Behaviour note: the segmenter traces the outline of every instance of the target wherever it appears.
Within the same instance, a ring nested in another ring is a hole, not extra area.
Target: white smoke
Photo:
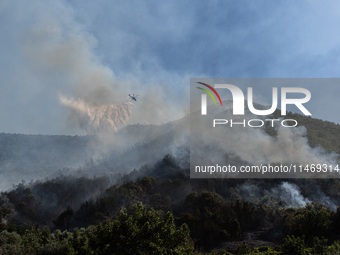
[[[27,60],[35,71],[48,84],[55,87],[55,95],[59,95],[59,102],[70,110],[68,120],[69,126],[80,128],[91,134],[106,131],[117,131],[120,127],[125,126],[132,112],[132,104],[128,102],[123,102],[127,95],[129,90],[129,85],[116,77],[111,69],[101,63],[101,61],[94,53],[94,48],[96,45],[96,39],[91,35],[85,32],[79,24],[70,16],[65,15],[61,18],[50,16],[42,16],[38,17],[38,22],[30,27],[26,32],[25,37],[23,50]]]
[[[317,189],[315,193],[311,194],[310,193],[308,197],[303,197],[297,185],[291,183],[285,182],[283,182],[280,186],[272,189],[271,192],[271,196],[275,198],[277,200],[281,199],[282,200],[286,203],[288,207],[302,207],[306,206],[307,203],[311,203],[311,201],[314,201],[322,204],[334,211],[336,211],[337,207],[330,197],[329,197],[321,190],[319,186],[316,186],[316,190]]]
[[[289,207],[294,207],[298,208],[306,206],[306,204],[312,202],[307,198],[303,197],[297,185],[290,183],[286,182],[282,182],[280,186],[276,187],[271,190],[271,196],[275,198],[277,199],[275,200],[280,200],[280,199],[285,202],[285,204]]]
[[[133,104],[130,102],[126,102],[116,105],[91,105],[86,103],[84,99],[68,99],[64,96],[60,95],[59,99],[62,104],[70,108],[72,112],[70,117],[74,118],[78,126],[86,131],[87,133],[92,134],[111,131],[117,132],[118,129],[125,126],[131,114]]]
[[[244,200],[250,201],[254,201],[253,202],[261,197],[259,193],[258,187],[254,184],[251,184],[245,183],[240,186],[237,187],[237,189],[241,192],[241,196],[242,196]]]
[[[264,190],[259,186],[254,184],[250,184],[246,182],[236,188],[241,192],[241,195],[245,200],[255,202],[261,200],[263,195],[267,195],[276,201],[282,200],[286,205],[288,207],[300,208],[305,207],[307,203],[311,203],[312,201],[320,203],[334,211],[338,210],[335,202],[328,196],[323,192],[319,186],[315,186],[316,191],[312,193],[305,197],[301,194],[299,187],[295,184],[287,182],[283,182],[269,190]]]
[[[266,120],[267,116],[255,116],[247,112],[242,118],[233,116],[231,109],[231,101],[223,102],[224,105],[218,109],[211,106],[208,108],[209,114],[202,119],[200,112],[193,112],[190,120],[191,130],[191,155],[197,155],[193,158],[199,162],[193,165],[213,165],[217,163],[221,165],[229,163],[226,158],[226,154],[239,160],[233,164],[240,162],[256,165],[265,164],[293,164],[300,165],[324,163],[336,165],[338,156],[335,152],[328,153],[320,146],[312,148],[308,143],[307,133],[307,129],[303,126],[291,128],[283,127],[279,122],[274,123],[275,126],[270,129],[275,130],[276,134],[274,137],[266,133],[264,128],[252,128],[239,125],[230,126],[231,119],[235,122],[242,123],[243,121],[246,123],[251,119],[261,119]],[[213,119],[219,119],[222,117],[230,121],[223,125],[218,125],[214,128],[212,127]],[[208,149],[213,145],[214,149]]]
[[[335,202],[321,190],[320,186],[316,186],[316,192],[310,195],[310,198],[314,201],[322,204],[326,206],[332,210],[335,211],[337,211],[337,206]]]

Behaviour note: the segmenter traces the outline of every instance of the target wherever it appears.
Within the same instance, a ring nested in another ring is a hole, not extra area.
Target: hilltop
[[[177,227],[186,222],[190,231],[190,237],[195,248],[207,251],[218,248],[234,252],[245,240],[249,248],[267,246],[266,250],[275,249],[286,249],[279,246],[287,235],[304,236],[306,248],[312,243],[314,237],[327,237],[329,244],[337,240],[339,219],[337,207],[340,203],[340,183],[338,179],[266,179],[190,179],[188,166],[189,148],[187,132],[182,132],[188,121],[188,117],[162,125],[129,125],[119,131],[114,140],[119,149],[111,147],[95,136],[65,136],[0,134],[0,164],[3,177],[11,176],[23,179],[29,170],[32,177],[38,171],[37,181],[28,181],[15,185],[13,189],[2,193],[0,199],[0,212],[3,219],[1,229],[23,233],[30,226],[39,226],[35,231],[41,231],[43,225],[54,231],[58,229],[72,232],[75,228],[97,226],[118,216],[120,210],[126,208],[128,213],[132,212],[134,204],[143,204],[147,209],[154,208],[162,220],[169,211],[175,216]],[[286,118],[294,118],[307,129],[306,136],[311,147],[322,146],[326,152],[339,152],[340,137],[337,135],[340,129],[339,125],[291,113],[287,113]],[[277,133],[275,129],[265,129],[268,135],[276,137]],[[97,151],[106,153],[102,158],[94,159],[93,155],[101,156]],[[303,224],[305,218],[308,219],[308,226]],[[80,164],[75,168],[71,167]]]

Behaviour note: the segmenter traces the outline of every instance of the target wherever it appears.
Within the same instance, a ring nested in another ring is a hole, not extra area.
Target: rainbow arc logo
[[[210,89],[210,90],[214,92],[214,93],[218,98],[220,102],[220,103],[222,107],[222,102],[220,97],[219,95],[214,88],[207,84],[200,82],[196,82],[198,83],[205,86]],[[199,87],[197,87],[197,88],[202,90],[206,92],[213,100],[215,104],[216,105],[217,105],[216,101],[214,97],[210,91],[206,89]]]

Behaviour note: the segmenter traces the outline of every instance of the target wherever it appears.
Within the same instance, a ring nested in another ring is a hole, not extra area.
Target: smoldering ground
[[[330,197],[324,193],[319,185],[316,183],[307,188],[314,191],[303,195],[297,183],[292,182],[288,181],[280,181],[277,185],[267,186],[260,182],[256,185],[248,181],[242,184],[237,187],[242,198],[248,201],[255,202],[263,202],[266,200],[265,195],[277,202],[282,201],[281,206],[299,208],[305,207],[309,203],[310,205],[313,201],[322,204],[333,211],[336,211],[340,201],[339,200],[338,196]],[[306,188],[303,184],[299,186]]]

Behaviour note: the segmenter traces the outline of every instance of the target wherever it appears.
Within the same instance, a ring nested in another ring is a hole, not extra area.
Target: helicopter
[[[138,97],[138,95],[134,96],[134,94],[131,96],[130,94],[128,95],[132,100],[137,101]]]

